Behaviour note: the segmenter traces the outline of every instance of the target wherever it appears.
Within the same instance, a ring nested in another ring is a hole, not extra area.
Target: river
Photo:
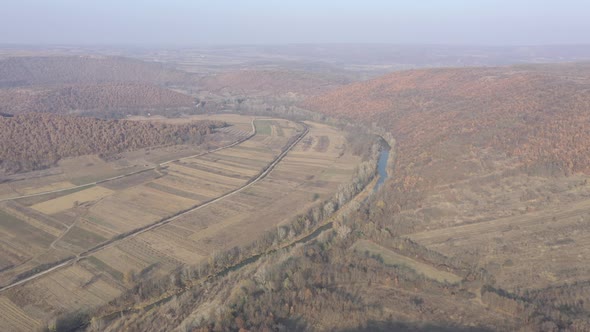
[[[387,165],[389,157],[390,150],[388,149],[384,149],[380,152],[380,156],[378,162],[378,170],[379,178],[374,188],[374,192],[376,192],[388,177],[387,169]]]

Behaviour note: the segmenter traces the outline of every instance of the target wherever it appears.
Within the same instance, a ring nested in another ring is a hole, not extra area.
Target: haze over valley
[[[166,1],[85,3],[63,0],[6,4],[0,24],[0,331],[590,331],[590,44],[586,5],[580,2],[426,1],[415,4],[370,0],[362,4],[353,1],[297,2]]]

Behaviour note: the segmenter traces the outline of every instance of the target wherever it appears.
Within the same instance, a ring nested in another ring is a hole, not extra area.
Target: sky
[[[465,45],[534,45],[557,44],[590,44],[590,0],[580,0],[357,0],[148,0],[2,0],[0,8],[0,44],[58,44],[111,45],[122,44],[147,45],[250,44],[330,43],[452,44]]]

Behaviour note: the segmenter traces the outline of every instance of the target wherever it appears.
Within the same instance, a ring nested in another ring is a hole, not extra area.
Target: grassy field
[[[353,247],[355,251],[360,254],[380,257],[385,265],[399,266],[403,266],[413,270],[418,273],[423,275],[428,278],[441,282],[446,282],[451,284],[460,282],[462,278],[454,274],[439,270],[427,264],[415,260],[406,256],[397,253],[367,240],[359,240]]]
[[[559,209],[544,210],[465,225],[416,233],[409,236],[412,240],[445,254],[455,256],[474,264],[479,264],[494,274],[499,283],[508,289],[523,288],[541,288],[557,283],[572,283],[579,280],[585,280],[590,272],[590,200],[584,200],[560,206]]]
[[[5,292],[5,296],[34,319],[44,319],[58,312],[88,307],[108,301],[128,286],[121,280],[124,275],[134,273],[164,274],[181,265],[202,262],[215,252],[250,243],[264,232],[290,220],[295,216],[335,192],[341,183],[350,179],[360,159],[345,152],[345,141],[343,133],[331,127],[310,123],[309,137],[315,142],[310,150],[297,145],[267,177],[243,191],[181,217],[164,226],[127,239],[100,251],[74,265],[56,271]],[[149,224],[212,199],[241,186],[261,172],[271,160],[280,154],[281,150],[298,129],[298,125],[287,120],[263,120],[269,129],[247,141],[233,147],[198,157],[185,159],[171,163],[159,169],[159,176],[140,176],[111,184],[100,185],[33,204],[31,211],[53,213],[55,218],[68,216],[68,222],[52,235],[48,234],[38,240],[41,244],[31,256],[44,257],[44,262],[80,252],[117,235]],[[0,272],[0,280],[5,282],[42,261],[33,259],[18,269]],[[23,294],[27,294],[26,304],[15,300]],[[41,234],[35,230],[23,229],[19,231]],[[94,293],[104,287],[104,292]]]

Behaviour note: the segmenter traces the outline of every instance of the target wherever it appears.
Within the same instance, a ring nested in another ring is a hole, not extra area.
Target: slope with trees
[[[53,165],[61,158],[92,154],[106,156],[122,152],[146,147],[188,143],[199,143],[204,135],[209,134],[214,128],[225,126],[225,123],[214,121],[202,121],[179,125],[141,121],[111,120],[102,120],[91,118],[34,113],[29,113],[10,117],[0,117],[0,124],[0,167],[8,172],[18,172],[34,170],[48,167]]]
[[[194,105],[193,98],[187,95],[154,85],[146,84],[113,83],[108,84],[91,84],[36,88],[22,88],[0,89],[0,111],[5,113],[16,114],[28,112],[39,112],[66,113],[76,111],[96,111],[100,113],[105,113],[111,111],[119,111],[190,108]]]
[[[419,183],[428,187],[466,178],[474,166],[466,155],[474,155],[480,160],[504,160],[531,173],[544,174],[570,174],[574,172],[590,172],[590,133],[587,129],[590,125],[590,78],[590,66],[585,64],[574,65],[528,66],[493,68],[436,69],[396,72],[374,80],[353,84],[310,99],[304,104],[309,108],[329,115],[342,116],[369,124],[376,124],[392,133],[398,141],[398,180],[401,188],[409,190],[419,187]]]

